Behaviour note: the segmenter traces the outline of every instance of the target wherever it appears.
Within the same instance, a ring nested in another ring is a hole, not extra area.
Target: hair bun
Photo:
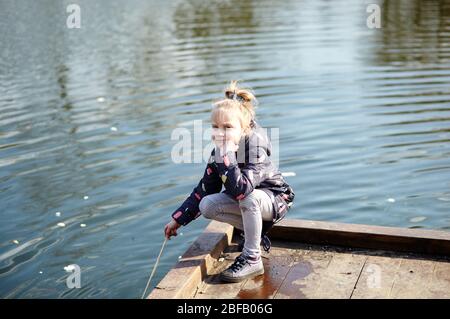
[[[240,92],[232,91],[234,92],[228,92],[226,93],[226,97],[229,99],[236,100],[240,102],[248,102],[251,100],[247,100],[245,95]]]
[[[237,81],[235,80],[234,79],[226,89],[225,92],[225,97],[229,99],[236,100],[240,102],[251,102],[256,101],[256,99],[254,95],[248,90],[244,89],[240,89],[237,85]]]

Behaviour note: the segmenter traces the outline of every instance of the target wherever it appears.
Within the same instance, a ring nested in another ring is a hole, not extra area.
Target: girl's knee
[[[201,213],[205,218],[210,219],[214,218],[215,214],[215,209],[214,211],[215,206],[213,201],[209,198],[208,197],[210,196],[206,196],[202,198],[199,204],[199,209]]]

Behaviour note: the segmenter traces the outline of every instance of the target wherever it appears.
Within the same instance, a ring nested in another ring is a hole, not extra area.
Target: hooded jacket
[[[286,182],[281,174],[271,160],[272,146],[266,132],[256,121],[252,119],[250,133],[240,139],[238,152],[229,151],[222,155],[217,148],[213,149],[204,172],[203,177],[187,199],[183,202],[181,206],[172,213],[172,218],[182,225],[186,225],[201,215],[199,204],[202,198],[208,195],[221,192],[222,187],[226,188],[222,191],[238,201],[243,199],[255,189],[260,189],[266,192],[272,200],[273,208],[273,216],[272,225],[283,218],[292,205],[295,195],[292,189]]]

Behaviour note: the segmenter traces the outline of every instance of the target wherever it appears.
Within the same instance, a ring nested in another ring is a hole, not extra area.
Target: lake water
[[[163,227],[203,174],[205,163],[177,164],[171,160],[171,151],[176,142],[170,136],[177,127],[192,129],[192,120],[208,120],[212,101],[222,96],[222,90],[230,79],[240,79],[254,90],[259,99],[258,118],[261,126],[279,128],[279,170],[297,174],[286,178],[296,192],[296,203],[288,216],[294,218],[415,228],[450,230],[450,5],[444,1],[384,1],[382,7],[382,29],[368,29],[366,5],[375,1],[266,1],[143,1],[78,0],[81,10],[81,29],[68,29],[66,7],[71,1],[24,1],[2,0],[0,4],[0,298],[140,298],[163,241]],[[152,285],[159,281],[207,225],[208,220],[200,218],[180,231],[184,234],[168,242]],[[77,263],[82,269],[81,289],[67,289],[64,266]]]

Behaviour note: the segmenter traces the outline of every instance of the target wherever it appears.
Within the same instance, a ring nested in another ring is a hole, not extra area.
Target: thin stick
[[[141,299],[144,299],[145,294],[147,290],[153,276],[156,270],[158,264],[165,245],[167,241],[167,237],[166,237],[163,243],[160,251],[155,264],[152,271],[142,296]]]

